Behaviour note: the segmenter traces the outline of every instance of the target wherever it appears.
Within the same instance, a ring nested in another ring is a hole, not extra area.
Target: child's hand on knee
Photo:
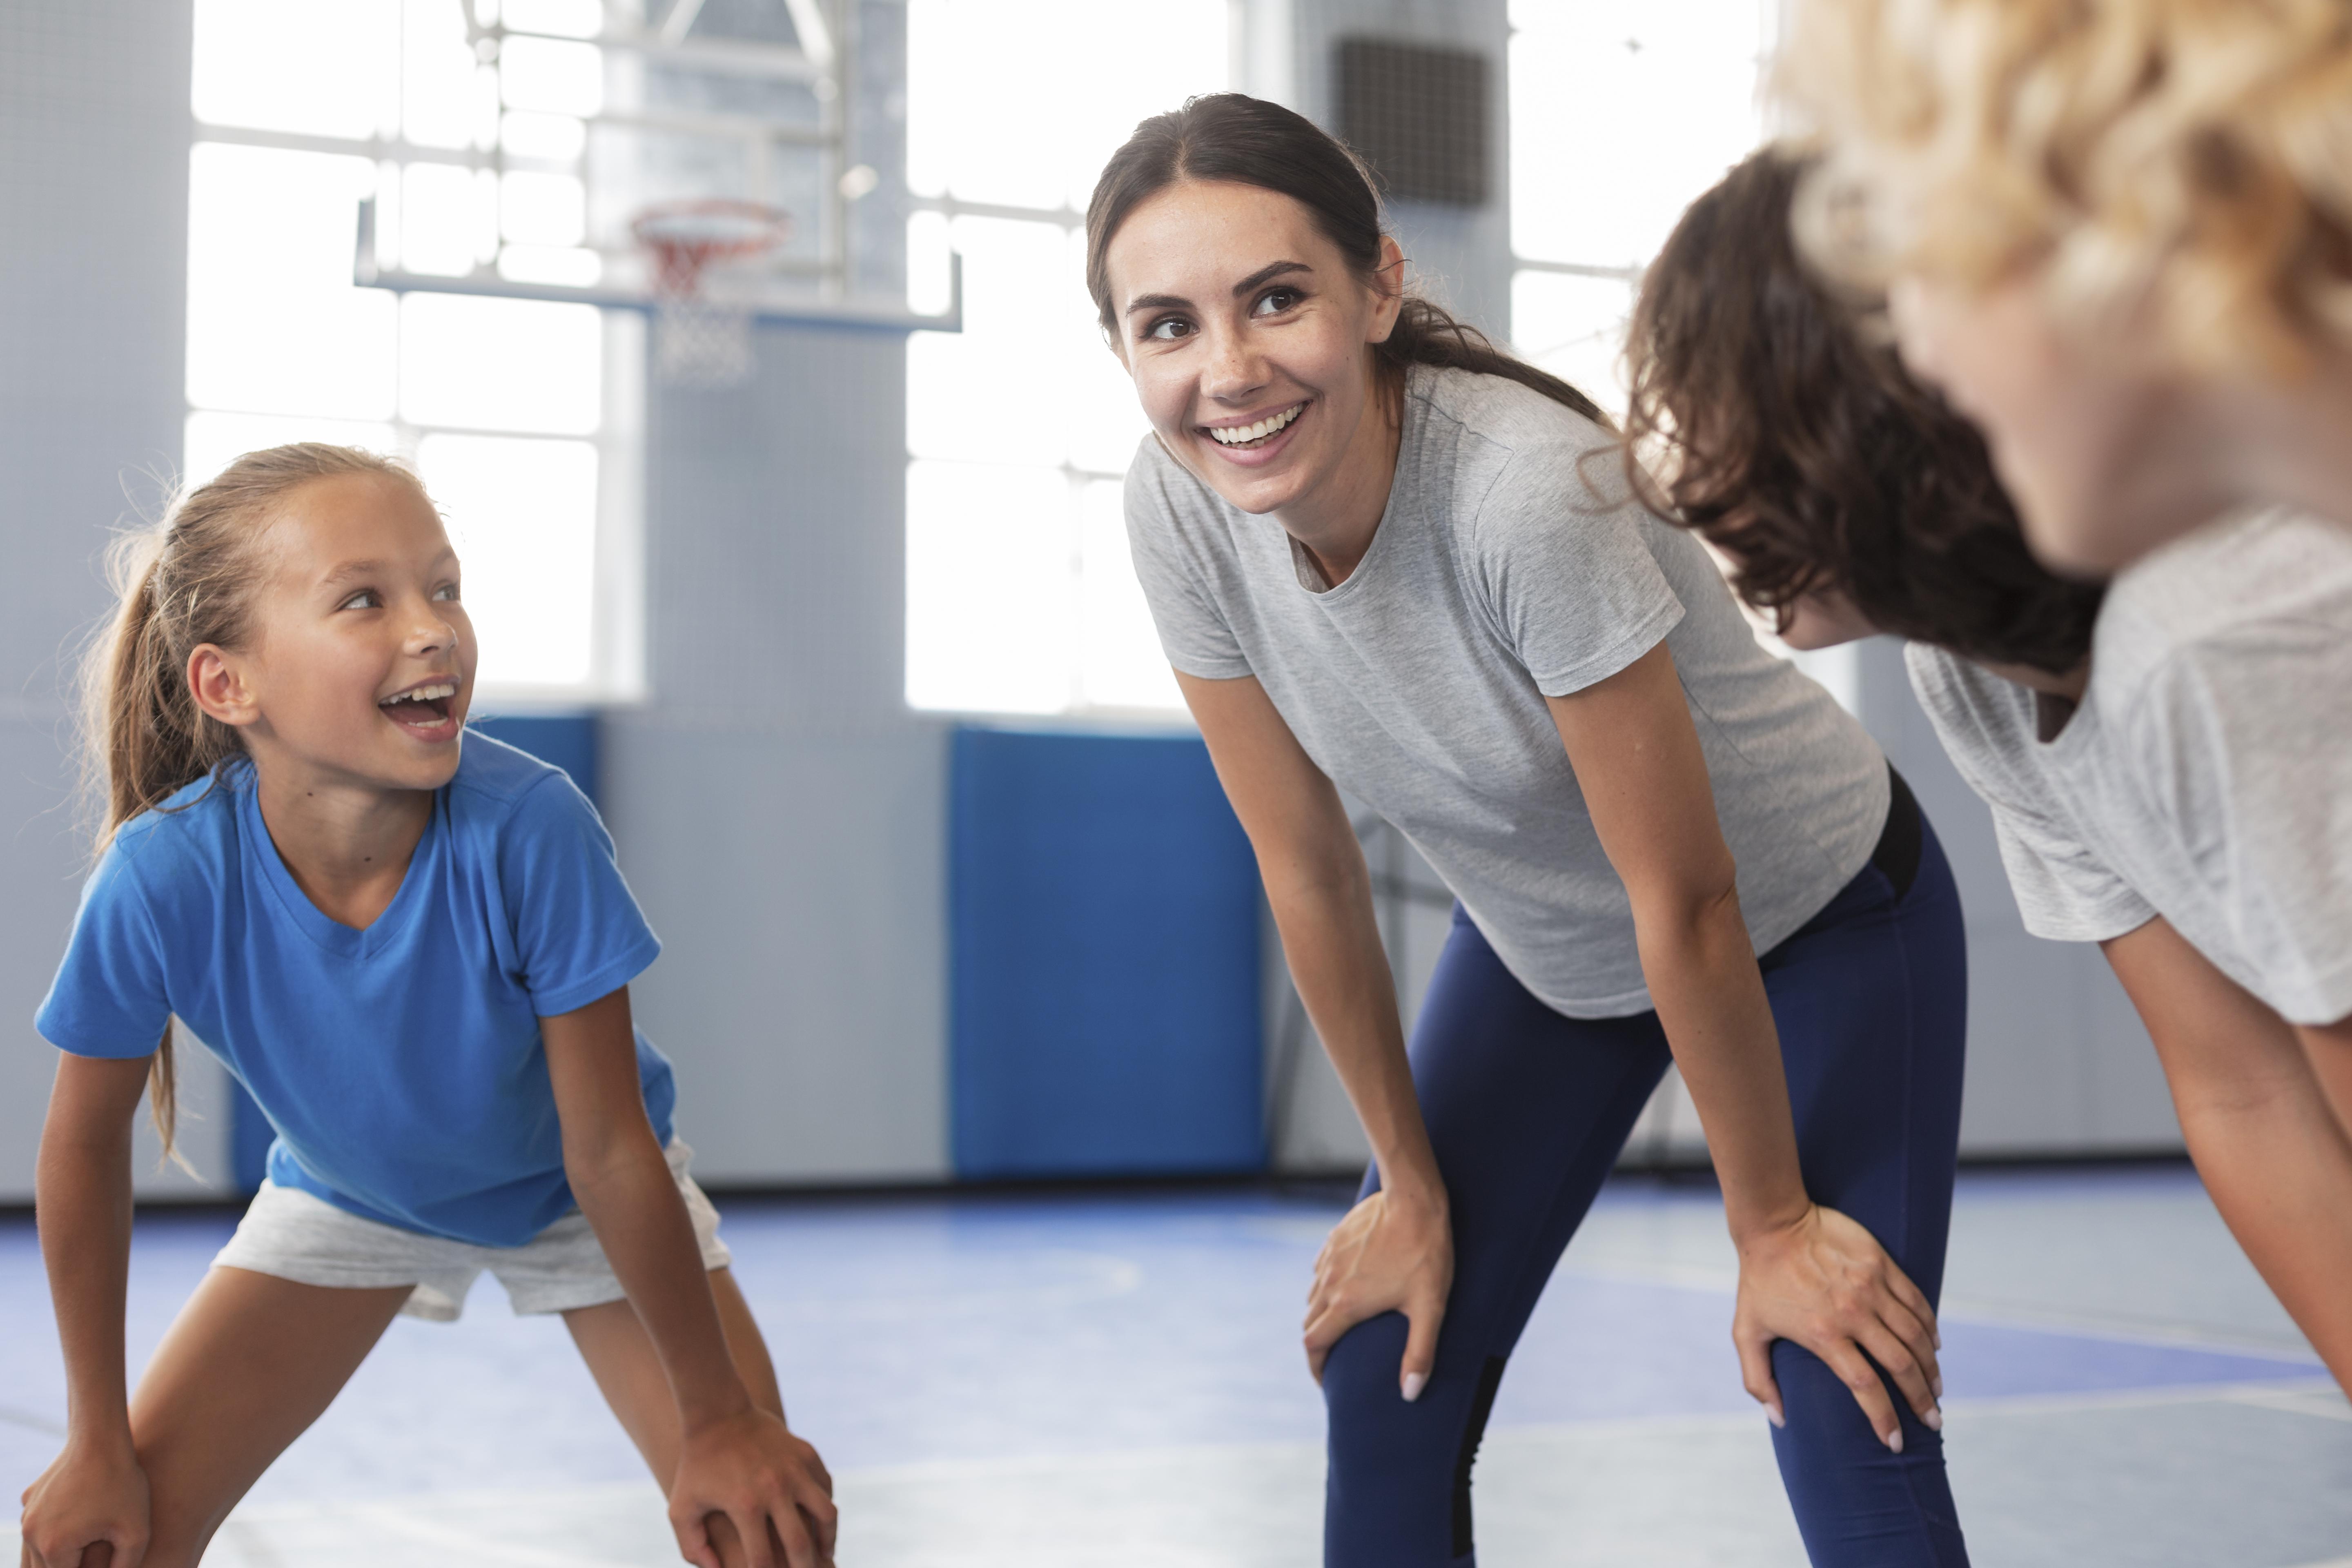
[[[150,1539],[149,1483],[126,1436],[117,1452],[87,1452],[72,1445],[23,1493],[20,1526],[25,1568],[138,1568]]]
[[[837,1522],[830,1476],[813,1447],[789,1431],[781,1418],[755,1407],[687,1434],[670,1496],[670,1518],[684,1556],[702,1568],[830,1568]]]

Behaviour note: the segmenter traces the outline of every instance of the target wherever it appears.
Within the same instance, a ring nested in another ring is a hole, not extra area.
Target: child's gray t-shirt
[[[1614,437],[1561,405],[1506,378],[1416,366],[1406,385],[1401,449],[1387,507],[1366,556],[1344,583],[1330,588],[1276,520],[1233,508],[1146,437],[1125,489],[1132,556],[1168,657],[1176,669],[1204,679],[1255,676],[1315,764],[1405,834],[1461,901],[1513,975],[1552,1009],[1574,1017],[1626,1016],[1650,1008],[1626,893],[1600,845],[1544,698],[1571,694],[1622,670],[1663,639],[1675,662],[1702,744],[1752,942],[1760,952],[1796,931],[1861,870],[1888,811],[1887,768],[1875,744],[1822,689],[1760,647],[1699,542],[1650,517],[1627,493]]]
[[[2274,511],[2216,525],[2155,552],[2118,576],[2100,611],[2084,699],[2051,742],[2039,739],[2036,694],[1949,652],[1916,644],[1906,651],[1913,684],[1959,771],[1992,807],[2005,866],[2027,930],[2055,941],[2106,941],[2160,915],[2219,969],[2294,1024],[2329,1024],[2352,1013],[2352,535],[2321,521]]]

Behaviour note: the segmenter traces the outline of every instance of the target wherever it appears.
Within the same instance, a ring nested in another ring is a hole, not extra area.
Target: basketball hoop
[[[631,224],[631,235],[654,257],[656,300],[656,378],[668,385],[705,388],[736,386],[750,382],[755,370],[749,310],[712,300],[702,292],[703,273],[710,265],[755,257],[778,247],[790,233],[790,216],[779,209],[749,201],[712,198],[656,204],[641,211]]]

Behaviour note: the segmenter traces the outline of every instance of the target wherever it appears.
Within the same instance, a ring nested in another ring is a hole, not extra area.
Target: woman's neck
[[[1311,556],[1329,586],[1336,587],[1351,575],[1368,552],[1387,508],[1401,448],[1403,398],[1401,387],[1393,396],[1376,380],[1341,458],[1324,482],[1274,512],[1275,519]]]
[[[256,747],[257,796],[264,825],[290,876],[313,904],[331,919],[359,931],[372,925],[396,896],[415,851],[432,818],[433,792],[371,786],[303,760]]]
[[[2238,469],[2233,488],[2254,502],[2290,506],[2352,529],[2352,348],[2324,352],[2307,374],[2287,383],[2265,380],[2252,386],[2233,386],[2228,393],[2230,448]]]

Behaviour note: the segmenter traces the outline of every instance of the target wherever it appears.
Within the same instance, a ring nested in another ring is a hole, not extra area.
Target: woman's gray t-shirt
[[[1821,687],[1761,648],[1697,541],[1654,520],[1629,496],[1613,436],[1564,406],[1506,378],[1417,366],[1407,382],[1401,447],[1388,505],[1366,556],[1344,583],[1331,588],[1276,520],[1233,508],[1146,437],[1125,488],[1132,556],[1169,659],[1179,671],[1207,679],[1255,676],[1318,767],[1403,832],[1453,890],[1513,974],[1546,1005],[1570,1017],[1623,1016],[1649,1009],[1626,892],[1601,847],[1544,699],[1574,693],[1622,669],[1663,639],[1673,656],[1700,737],[1751,939],[1759,952],[1790,935],[1826,904],[1867,861],[1889,806],[1886,767],[1876,745]]]
[[[2153,552],[2116,578],[2099,613],[2084,699],[2051,741],[2041,740],[2037,695],[1952,653],[1914,643],[1906,652],[1914,687],[1959,772],[1991,807],[2003,859],[2026,929],[2053,941],[2107,941],[2161,915],[2217,968],[2293,1023],[2320,1026],[2352,1014],[2352,535],[2325,521],[2274,510],[2218,524]]]

